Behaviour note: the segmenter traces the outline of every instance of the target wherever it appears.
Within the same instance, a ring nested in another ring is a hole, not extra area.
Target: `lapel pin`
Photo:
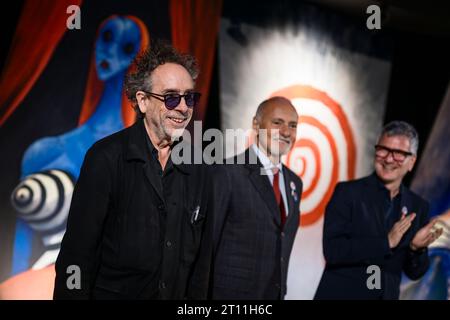
[[[294,182],[292,180],[290,183],[290,187],[292,190],[296,190],[296,187]]]
[[[408,210],[406,206],[403,206],[401,210],[402,214],[407,215],[408,214]]]

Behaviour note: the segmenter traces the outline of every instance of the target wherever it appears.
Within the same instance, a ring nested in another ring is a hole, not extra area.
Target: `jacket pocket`
[[[200,249],[200,246],[203,236],[206,218],[205,214],[202,210],[199,205],[189,206],[184,211],[185,216],[183,238],[183,258],[184,262],[190,263],[195,260]]]

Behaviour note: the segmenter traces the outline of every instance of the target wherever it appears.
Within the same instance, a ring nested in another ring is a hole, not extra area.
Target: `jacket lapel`
[[[298,214],[299,212],[299,208],[295,206],[294,193],[295,192],[297,196],[298,201],[299,199],[298,190],[292,189],[291,186],[291,182],[290,173],[284,165],[283,166],[283,170],[284,182],[288,207],[288,213],[286,223],[291,220],[293,216]]]
[[[126,157],[127,161],[138,161],[143,162],[143,168],[144,174],[159,197],[163,201],[161,178],[157,176],[156,171],[151,167],[155,164],[152,164],[153,159],[151,159],[149,154],[148,149],[146,138],[147,133],[142,119],[139,119],[130,129],[130,133],[128,142],[127,151]]]
[[[280,212],[276,202],[275,197],[272,186],[269,179],[266,175],[262,174],[260,169],[263,168],[259,165],[256,165],[251,169],[249,177],[255,188],[259,193],[261,197],[268,207],[269,210],[273,216],[278,225],[281,223]]]
[[[143,168],[145,175],[155,191],[161,200],[163,200],[164,199],[162,193],[162,182],[161,177],[158,177],[154,169],[153,171],[152,164],[148,160],[143,166]]]
[[[272,186],[269,179],[262,171],[263,168],[260,162],[257,158],[255,154],[251,155],[255,156],[257,160],[257,164],[250,164],[246,162],[245,166],[249,171],[249,178],[253,185],[260,195],[263,200],[266,204],[270,212],[278,225],[280,225],[281,221],[279,208],[276,201]],[[245,159],[249,159],[253,158],[249,155],[250,152],[254,153],[250,148],[245,151]]]
[[[380,232],[380,234],[386,234],[390,231],[386,229],[385,219],[386,211],[386,207],[380,199],[384,199],[385,195],[383,194],[384,190],[380,185],[380,184],[374,172],[365,182],[370,186],[366,189],[369,190],[366,194],[368,201],[364,201],[367,203],[367,210],[371,211],[372,207],[375,212],[375,217],[374,217],[376,224],[377,228]]]
[[[401,194],[400,209],[398,210],[402,211],[403,208],[406,208],[407,212],[407,216],[408,215],[414,212],[416,213],[416,218],[412,221],[412,225],[411,226],[406,232],[402,238],[399,245],[404,243],[406,241],[408,242],[412,240],[412,237],[418,229],[419,225],[419,214],[416,210],[418,209],[412,207],[412,201],[410,191],[403,185],[401,185],[400,190]],[[398,215],[400,219],[402,213],[400,211]]]

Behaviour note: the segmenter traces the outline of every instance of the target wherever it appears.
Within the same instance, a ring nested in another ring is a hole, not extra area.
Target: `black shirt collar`
[[[143,132],[144,132],[145,139],[147,147],[147,149],[154,160],[155,162],[156,160],[159,165],[158,155],[158,151],[153,144],[145,128],[145,126],[142,120],[142,125],[144,128]],[[172,169],[173,168],[175,168],[179,170],[184,173],[188,174],[190,172],[188,169],[187,165],[183,164],[176,165],[173,163],[171,158],[172,154],[169,157],[169,158],[164,171],[168,171]],[[175,146],[179,144],[183,141],[183,137],[181,136],[170,145],[171,152]]]
[[[385,193],[386,193],[390,200],[390,192],[385,186],[381,179],[377,176],[376,172],[373,172],[371,176],[371,178],[379,190]],[[394,198],[394,199],[398,198],[401,198],[405,191],[405,186],[401,183],[399,188],[399,192]]]
[[[144,121],[143,119],[138,119],[135,124],[128,129],[130,130],[127,149],[126,160],[137,160],[145,162],[149,161],[149,159],[153,159],[158,162],[158,152],[152,143],[145,128]],[[178,169],[184,173],[190,174],[189,165],[184,164],[179,165],[173,165]],[[171,150],[178,144],[182,142],[182,137],[181,137],[171,145]],[[172,166],[172,163],[170,157],[169,159]]]

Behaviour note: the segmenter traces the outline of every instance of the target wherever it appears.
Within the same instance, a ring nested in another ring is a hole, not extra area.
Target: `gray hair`
[[[402,121],[392,121],[384,126],[382,131],[379,137],[379,139],[384,135],[389,137],[394,136],[404,136],[408,138],[410,142],[410,151],[416,156],[419,144],[419,139],[418,134],[415,128],[410,124],[406,122]]]

